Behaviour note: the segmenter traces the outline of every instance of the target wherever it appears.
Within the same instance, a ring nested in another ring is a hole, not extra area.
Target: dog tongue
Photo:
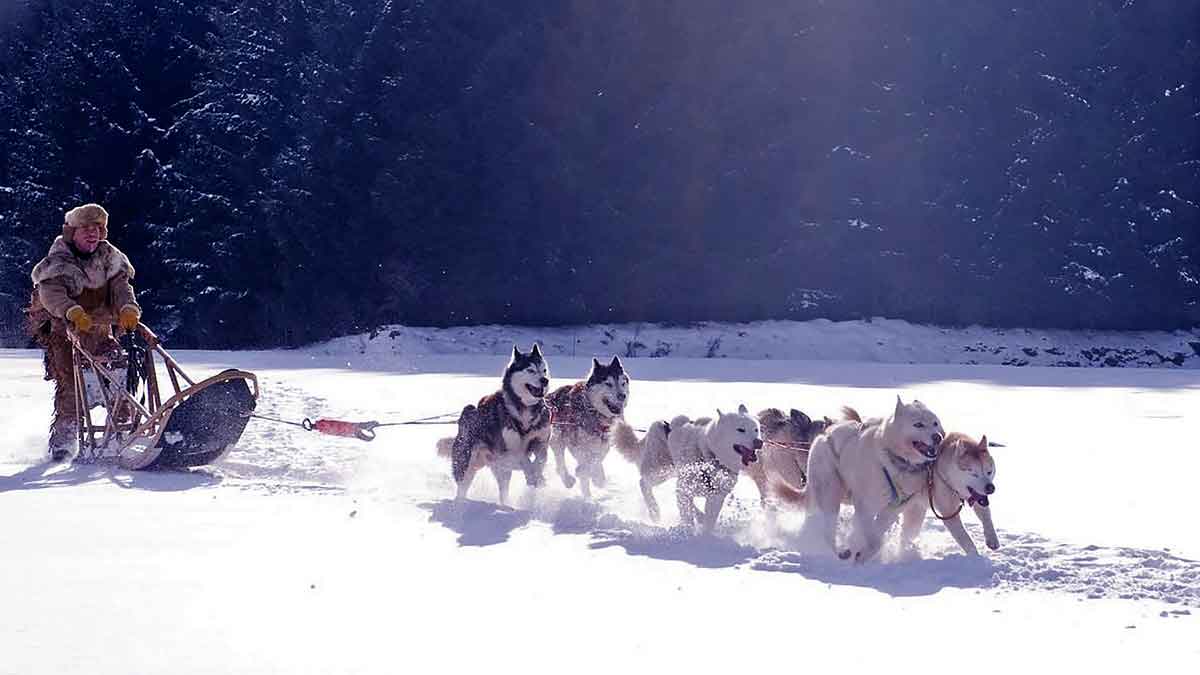
[[[745,466],[749,466],[753,462],[757,461],[757,455],[755,451],[744,446],[740,445],[735,445],[734,448],[737,453],[741,456],[742,461]]]
[[[981,495],[968,485],[968,490],[970,494],[969,503],[977,503],[982,506],[987,507],[989,506],[989,498],[985,495]]]
[[[914,448],[926,459],[936,458],[936,448],[918,441],[914,441],[913,444]]]

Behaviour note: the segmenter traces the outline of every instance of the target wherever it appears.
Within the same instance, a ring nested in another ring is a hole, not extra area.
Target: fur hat
[[[88,203],[74,208],[66,212],[63,227],[63,238],[70,242],[73,238],[75,229],[82,225],[96,223],[100,224],[100,239],[105,241],[108,237],[108,231],[107,227],[108,217],[107,211],[98,204]]]

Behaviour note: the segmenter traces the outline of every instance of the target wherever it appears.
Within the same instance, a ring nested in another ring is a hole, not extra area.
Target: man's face
[[[73,238],[73,242],[76,248],[85,253],[90,253],[96,250],[100,241],[101,226],[98,222],[78,225],[74,231]]]

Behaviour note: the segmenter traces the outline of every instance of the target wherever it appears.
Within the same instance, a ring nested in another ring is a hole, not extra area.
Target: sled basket
[[[192,380],[146,326],[140,324],[133,334],[124,337],[125,353],[116,359],[97,357],[88,352],[73,333],[69,334],[73,347],[80,455],[82,461],[114,461],[124,468],[133,470],[183,468],[205,465],[219,460],[238,442],[256,405],[259,394],[257,376],[248,372],[231,368],[198,383]],[[160,358],[174,393],[164,401],[157,376]],[[105,413],[102,423],[93,417],[92,408],[102,407]],[[99,380],[101,387],[88,386],[89,377]],[[145,383],[138,397],[139,383]]]

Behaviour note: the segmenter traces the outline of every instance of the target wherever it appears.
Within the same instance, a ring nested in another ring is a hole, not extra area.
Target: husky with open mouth
[[[550,445],[555,457],[557,472],[566,488],[572,488],[577,480],[584,499],[590,499],[592,484],[602,489],[608,481],[602,464],[610,449],[610,431],[614,420],[621,418],[628,401],[630,380],[619,358],[615,356],[607,366],[594,358],[588,377],[583,381],[556,389],[546,398],[553,417]],[[572,476],[567,466],[565,454],[568,449],[576,462],[576,476]]]
[[[441,439],[437,445],[440,454],[451,458],[458,499],[465,499],[475,474],[485,466],[491,469],[497,480],[500,504],[507,504],[510,479],[514,470],[523,471],[528,486],[535,488],[543,485],[548,443],[551,429],[549,408],[544,404],[549,382],[549,369],[536,343],[529,353],[523,353],[514,345],[512,357],[504,372],[500,390],[481,399],[478,404],[466,406],[459,417],[457,437]]]
[[[712,532],[725,499],[732,491],[741,472],[758,460],[758,452],[763,446],[758,422],[742,404],[736,413],[717,412],[717,417],[692,420],[680,415],[669,422],[658,421],[651,425],[645,437],[639,440],[633,430],[621,420],[614,427],[614,444],[624,457],[638,465],[641,476],[640,485],[650,517],[657,522],[661,516],[659,506],[653,494],[653,488],[672,477],[677,477],[676,493],[682,527],[693,528],[699,522],[700,532],[707,534]],[[705,498],[705,507],[702,513],[696,508],[695,499],[700,497]]]
[[[978,555],[978,550],[963,525],[959,515],[964,504],[971,506],[982,525],[986,544],[993,551],[1001,546],[993,524],[990,509],[990,497],[995,491],[994,479],[996,467],[986,435],[978,441],[964,434],[955,432],[947,435],[939,446],[938,457],[927,476],[926,495],[921,499],[913,499],[903,511],[901,534],[902,541],[911,546],[924,523],[927,507],[932,506],[936,517],[941,520],[963,551],[969,555]]]
[[[829,546],[843,558],[853,557],[856,562],[866,562],[878,554],[884,536],[911,500],[925,498],[927,470],[936,459],[945,434],[938,416],[917,400],[905,405],[898,396],[895,409],[889,418],[861,421],[856,411],[845,409],[847,420],[832,426],[811,445],[808,466],[808,486],[802,496],[808,511],[805,527],[815,527]],[[848,549],[837,549],[836,530],[841,504],[847,498],[854,508],[854,528]]]

